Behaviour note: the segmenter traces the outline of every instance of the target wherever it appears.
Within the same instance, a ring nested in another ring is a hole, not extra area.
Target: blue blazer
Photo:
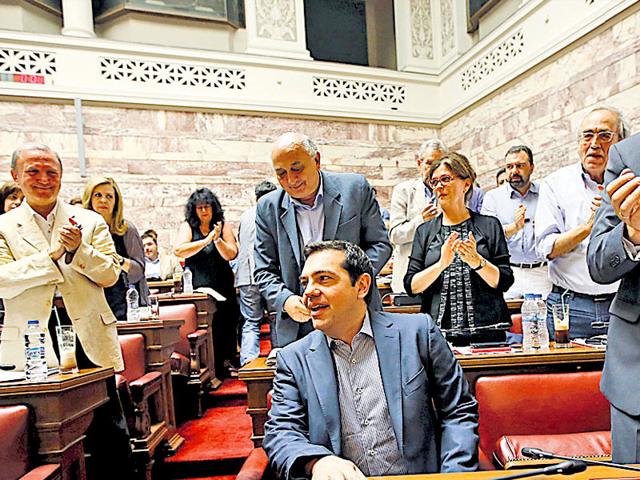
[[[609,196],[604,192],[602,205],[597,211],[588,248],[587,261],[592,279],[596,282],[606,284],[621,280],[620,286],[610,306],[610,324],[608,330],[608,342],[601,384],[601,390],[608,400],[618,409],[632,416],[640,416],[640,389],[637,385],[637,380],[640,376],[640,263],[632,260],[627,255],[623,245],[624,225],[614,212]],[[640,174],[640,134],[637,134],[611,147],[604,180],[606,185],[619,176],[623,169],[630,168],[636,176]]]
[[[422,314],[411,315],[369,312],[385,395],[399,449],[405,460],[410,474],[464,471],[477,470],[477,402],[470,392],[462,370],[441,333],[429,316]],[[263,446],[276,472],[284,479],[296,478],[310,456],[341,455],[341,426],[336,373],[326,337],[321,331],[314,331],[304,338],[279,351],[269,419],[266,424]]]
[[[296,340],[302,325],[290,319],[283,309],[286,299],[292,295],[302,295],[299,279],[304,261],[299,239],[295,208],[289,195],[281,188],[262,197],[258,202],[256,216],[255,263],[255,279],[270,310],[276,312],[276,326],[272,336],[274,347],[282,347]],[[392,249],[373,191],[364,177],[358,174],[321,172],[323,185],[324,219],[324,240],[345,240],[359,245],[371,259],[376,274],[380,271],[390,257]],[[372,308],[382,309],[377,289],[374,293]]]

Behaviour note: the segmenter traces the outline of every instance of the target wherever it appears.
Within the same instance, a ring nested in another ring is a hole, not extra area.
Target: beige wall
[[[559,167],[578,160],[576,135],[581,119],[596,105],[607,104],[622,110],[634,131],[640,130],[640,22],[640,11],[605,29],[559,55],[542,67],[521,77],[488,99],[468,110],[442,127],[441,134],[447,145],[468,155],[479,172],[481,185],[494,185],[494,173],[501,165],[504,154],[509,147],[518,143],[529,145],[533,150],[537,170],[535,175],[540,178]]]

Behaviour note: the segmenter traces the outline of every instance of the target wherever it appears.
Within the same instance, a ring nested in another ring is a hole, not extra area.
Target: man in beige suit
[[[447,151],[445,146],[439,139],[433,139],[422,144],[415,156],[419,174],[418,178],[405,181],[395,186],[392,193],[390,213],[390,239],[394,247],[394,261],[392,281],[392,290],[397,293],[404,292],[403,279],[407,269],[409,256],[411,252],[413,240],[416,230],[421,224],[434,218],[439,212],[432,194],[426,186],[429,170],[432,163],[443,156]]]
[[[45,145],[26,145],[14,152],[11,165],[12,176],[25,193],[25,200],[21,206],[0,217],[0,297],[5,298],[5,325],[18,327],[22,333],[29,319],[38,319],[45,328],[51,316],[53,304],[64,305],[67,315],[77,334],[78,340],[88,359],[96,365],[122,370],[124,366],[117,337],[116,320],[105,299],[103,289],[115,283],[120,272],[118,257],[106,223],[99,214],[58,201],[62,172],[62,164],[57,154]],[[0,349],[0,361],[4,364],[14,364],[20,370],[24,365],[24,354],[21,342],[2,342]],[[47,335],[48,363],[55,364],[51,339],[51,335]]]

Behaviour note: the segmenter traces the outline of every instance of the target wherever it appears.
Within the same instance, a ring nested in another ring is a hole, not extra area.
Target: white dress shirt
[[[538,253],[543,259],[548,257],[558,236],[586,222],[591,214],[591,205],[594,197],[602,194],[597,185],[583,170],[581,163],[578,162],[558,170],[547,177],[541,185],[534,226]],[[591,280],[588,270],[586,259],[589,237],[587,237],[573,250],[549,261],[549,276],[552,283],[560,287],[584,294],[597,295],[608,293],[615,293],[618,289],[619,282],[607,285],[600,285]]]

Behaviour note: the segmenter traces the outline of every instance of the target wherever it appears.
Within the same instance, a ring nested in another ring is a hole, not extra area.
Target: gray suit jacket
[[[371,312],[370,317],[385,395],[399,449],[411,474],[462,471],[474,471],[477,467],[477,402],[470,392],[462,371],[442,334],[428,315],[418,314],[411,315]],[[278,352],[272,402],[263,445],[272,465],[281,478],[292,479],[310,457],[332,455],[341,456],[341,425],[336,374],[326,335],[319,331],[314,332]]]
[[[637,384],[640,372],[640,263],[630,259],[625,251],[622,240],[625,226],[614,213],[609,197],[605,193],[602,206],[598,209],[588,248],[587,260],[591,277],[595,282],[604,284],[611,283],[621,279],[620,287],[610,307],[610,324],[608,332],[608,343],[601,385],[602,392],[614,406],[630,415],[640,415],[640,389]],[[640,133],[611,147],[605,178],[606,185],[619,176],[623,168],[630,168],[636,175],[640,175]]]
[[[300,246],[295,209],[290,197],[282,188],[263,196],[258,202],[256,218],[255,267],[254,277],[270,309],[276,312],[276,328],[272,335],[274,346],[281,347],[296,340],[302,324],[293,321],[282,309],[288,296],[302,294],[299,279],[304,261]],[[391,249],[386,228],[382,220],[374,193],[365,178],[359,174],[321,172],[324,192],[324,240],[346,240],[359,245],[371,259],[376,275],[390,258]],[[374,291],[372,307],[381,310],[379,295]]]

